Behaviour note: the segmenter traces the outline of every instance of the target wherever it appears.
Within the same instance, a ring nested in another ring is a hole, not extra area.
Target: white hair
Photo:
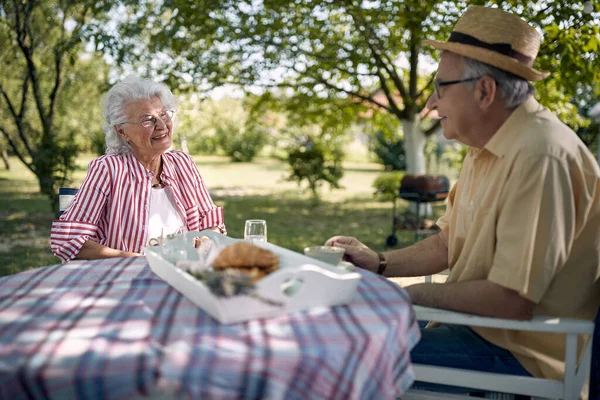
[[[508,72],[499,69],[493,66],[467,57],[463,57],[464,62],[463,79],[473,77],[478,77],[486,75],[490,76],[495,80],[497,85],[500,89],[501,98],[504,100],[504,104],[507,109],[513,109],[517,107],[527,99],[531,95],[535,93],[533,86],[525,79]],[[467,82],[471,88],[474,88],[475,82]]]
[[[158,96],[166,110],[175,110],[177,105],[177,99],[165,84],[157,83],[147,79],[143,79],[139,77],[129,77],[116,84],[110,89],[101,105],[103,117],[104,117],[103,130],[105,134],[105,145],[106,149],[105,154],[128,154],[132,151],[131,146],[120,137],[115,128],[118,125],[128,121],[125,112],[125,107],[129,104],[141,100],[148,100]],[[173,131],[175,126],[175,121],[173,121]]]

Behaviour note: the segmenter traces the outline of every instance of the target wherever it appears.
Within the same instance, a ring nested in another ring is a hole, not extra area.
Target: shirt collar
[[[137,159],[132,153],[127,153],[124,157],[127,163],[129,172],[136,181],[142,181],[147,178],[149,172]]]
[[[129,171],[136,181],[141,181],[149,177],[152,171],[147,170],[132,153],[130,153],[124,156],[129,166]],[[173,166],[171,161],[171,157],[167,157],[164,152],[161,156],[162,162],[162,167],[161,180],[165,185],[170,186],[175,182],[175,174]]]
[[[165,185],[170,186],[176,183],[176,175],[172,159],[173,158],[166,153],[161,154],[162,160],[162,169],[161,180]]]
[[[537,101],[531,96],[517,107],[505,122],[501,126],[486,144],[483,148],[498,157],[503,157],[513,145],[516,139],[516,136],[523,134],[521,131],[520,126],[525,118],[530,114],[536,113],[544,109]]]

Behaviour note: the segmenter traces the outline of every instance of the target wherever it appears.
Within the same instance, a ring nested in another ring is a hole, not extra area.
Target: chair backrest
[[[75,188],[59,188],[59,208],[58,217],[60,217],[64,211],[66,211],[73,202],[76,194],[79,189]]]
[[[590,373],[589,392],[589,400],[600,400],[600,308],[595,320],[595,325],[593,337],[592,348],[592,356]]]

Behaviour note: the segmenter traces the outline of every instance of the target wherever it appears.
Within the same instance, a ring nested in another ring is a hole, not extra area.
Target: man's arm
[[[439,233],[408,247],[383,253],[388,264],[388,266],[384,273],[385,277],[401,277],[430,275],[438,273],[448,268],[448,255],[447,242],[443,233]],[[345,249],[344,259],[364,269],[377,272],[379,264],[379,255],[354,237],[336,236],[327,240],[325,245],[341,247]]]
[[[387,277],[411,277],[432,275],[442,272],[448,268],[448,254],[447,241],[443,233],[439,233],[431,236],[411,246],[404,248],[383,253],[389,265],[383,275]]]
[[[440,284],[416,284],[406,288],[414,304],[430,307],[439,308],[491,317],[520,320],[528,320],[532,318],[535,303],[523,297],[517,292],[486,280],[475,280]]]

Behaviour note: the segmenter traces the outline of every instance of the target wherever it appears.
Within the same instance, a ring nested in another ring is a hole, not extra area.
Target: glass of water
[[[250,241],[256,241],[267,242],[267,224],[265,220],[246,220],[245,223],[244,235],[244,239]]]

